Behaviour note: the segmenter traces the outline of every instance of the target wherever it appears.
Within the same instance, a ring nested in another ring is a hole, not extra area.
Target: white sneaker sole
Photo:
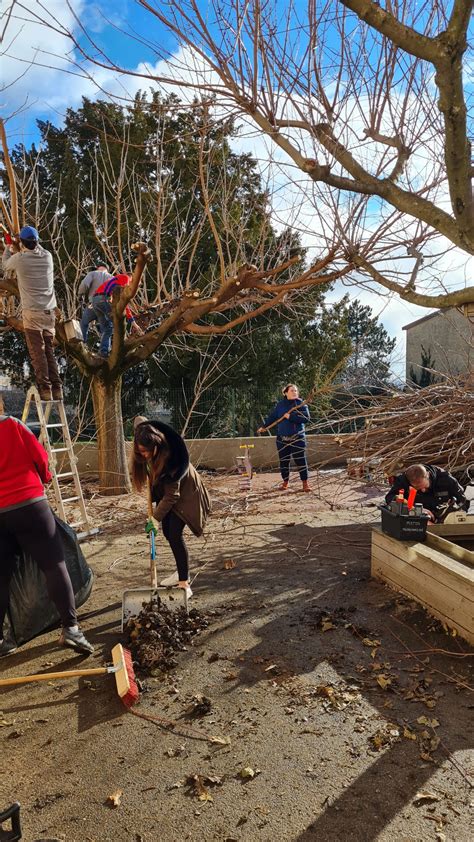
[[[165,587],[172,587],[178,584],[179,580],[178,574],[174,573],[160,581],[160,586]]]

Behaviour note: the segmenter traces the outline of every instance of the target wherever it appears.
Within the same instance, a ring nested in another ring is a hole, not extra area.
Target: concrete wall
[[[254,448],[250,451],[253,466],[258,469],[274,470],[278,468],[278,461],[274,436],[264,436],[252,438],[222,438],[186,441],[193,465],[206,469],[232,469],[236,467],[236,457],[244,453],[240,448],[240,444],[253,444]],[[309,466],[336,467],[346,465],[346,456],[343,446],[336,441],[333,435],[307,435],[307,450]],[[75,444],[75,451],[78,461],[79,473],[83,476],[89,473],[93,474],[97,472],[97,453],[96,444]],[[127,442],[128,452],[132,442]]]
[[[410,375],[410,369],[412,365],[418,379],[421,373],[421,361],[422,345],[427,352],[431,351],[431,358],[434,362],[432,367],[441,373],[455,376],[462,373],[466,373],[474,369],[474,319],[469,319],[455,308],[443,312],[439,312],[406,328],[406,375],[407,381],[411,380]]]

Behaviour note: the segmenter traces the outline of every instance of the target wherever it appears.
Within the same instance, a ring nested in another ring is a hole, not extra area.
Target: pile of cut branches
[[[438,465],[452,471],[465,471],[470,465],[474,476],[474,387],[461,380],[436,383],[425,388],[400,392],[373,398],[363,411],[365,422],[364,429],[344,437],[344,447],[350,455],[371,463],[376,462],[387,475],[392,475],[407,466],[418,462]]]

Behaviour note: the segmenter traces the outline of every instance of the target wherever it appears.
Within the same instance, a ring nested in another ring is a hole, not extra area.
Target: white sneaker
[[[177,571],[160,581],[160,586],[167,587],[171,587],[178,584],[179,580],[179,577]]]

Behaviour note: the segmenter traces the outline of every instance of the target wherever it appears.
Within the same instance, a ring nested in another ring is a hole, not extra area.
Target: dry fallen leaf
[[[439,801],[441,800],[441,797],[435,793],[431,791],[418,791],[413,799],[413,804],[416,806],[421,805],[428,802]]]
[[[261,773],[259,769],[254,769],[250,767],[245,767],[240,770],[239,775],[242,779],[249,779],[254,778],[257,774]]]
[[[208,738],[208,741],[213,744],[222,745],[230,745],[231,743],[231,737],[226,737],[212,736]]]
[[[188,778],[188,783],[193,786],[195,793],[200,801],[209,802],[213,802],[213,797],[209,792],[204,785],[202,776],[197,775],[193,775]]]
[[[236,563],[234,559],[229,559],[224,562],[223,569],[228,570],[234,569],[236,567]]]
[[[326,619],[322,621],[321,629],[324,633],[325,632],[332,629],[336,628],[336,627],[330,620]]]
[[[434,728],[438,727],[440,724],[438,720],[436,719],[429,719],[424,716],[422,716],[417,719],[417,721],[419,724],[428,726]]]
[[[376,647],[381,645],[381,641],[376,639],[371,639],[366,637],[362,639],[362,643],[366,646],[371,647]]]
[[[379,685],[382,689],[386,689],[387,687],[391,685],[391,679],[389,678],[384,674],[381,674],[376,677],[376,680]]]
[[[412,740],[416,740],[417,738],[416,734],[408,729],[407,727],[404,727],[403,736],[408,739]]]
[[[123,794],[123,790],[117,790],[111,794],[107,798],[107,803],[111,808],[115,808],[121,805],[121,798]]]

